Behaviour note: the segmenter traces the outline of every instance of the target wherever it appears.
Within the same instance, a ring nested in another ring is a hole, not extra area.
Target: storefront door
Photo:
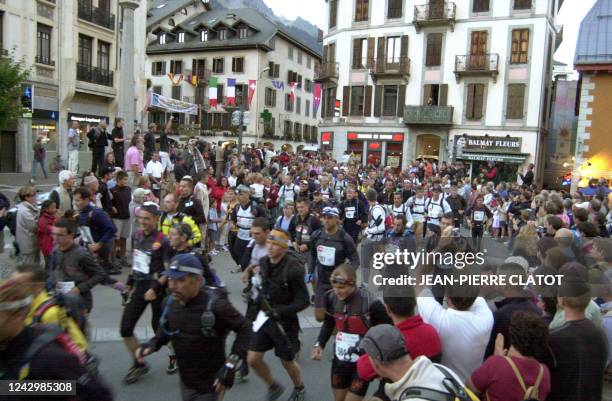
[[[367,158],[366,162],[368,166],[380,166],[382,159],[382,146],[380,142],[368,142],[367,149]]]
[[[386,148],[385,166],[388,166],[395,169],[397,168],[402,169],[402,143],[387,143]]]

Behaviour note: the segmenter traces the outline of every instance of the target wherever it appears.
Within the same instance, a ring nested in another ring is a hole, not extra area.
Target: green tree
[[[21,103],[21,96],[22,86],[28,79],[30,73],[29,69],[25,68],[23,61],[15,61],[11,55],[6,55],[2,54],[0,57],[0,127],[8,127],[12,125],[18,117],[22,115],[23,111],[23,107]]]

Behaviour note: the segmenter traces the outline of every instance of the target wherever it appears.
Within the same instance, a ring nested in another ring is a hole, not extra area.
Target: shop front
[[[107,116],[90,115],[73,113],[68,113],[68,127],[70,128],[73,122],[75,121],[79,123],[79,133],[81,141],[87,143],[86,133],[92,128],[95,127],[102,121],[104,121],[109,125],[109,117]],[[108,126],[109,131],[113,128]],[[81,148],[81,150],[87,150],[82,148]]]
[[[480,178],[481,181],[487,181],[485,176],[494,166],[497,172],[493,181],[516,182],[518,173],[521,172],[521,167],[532,154],[523,152],[523,137],[512,137],[508,135],[502,137],[485,135],[483,136],[473,136],[465,135],[456,136],[456,160],[461,161],[470,166],[471,178]]]
[[[351,160],[367,165],[378,166],[387,166],[400,169],[402,168],[402,157],[403,151],[404,133],[369,133],[347,132],[347,149],[351,155]]]
[[[33,111],[32,122],[32,141],[35,142],[37,138],[41,137],[45,146],[48,161],[57,151],[58,147],[58,138],[57,134],[58,126],[58,119],[59,113],[55,110],[50,110],[36,109]]]

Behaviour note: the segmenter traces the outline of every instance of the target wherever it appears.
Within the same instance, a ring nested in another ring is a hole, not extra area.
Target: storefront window
[[[386,159],[385,166],[388,166],[392,168],[402,168],[402,143],[387,143],[386,155]]]
[[[382,157],[382,144],[379,142],[369,142],[368,145],[367,161],[367,165],[380,166],[381,161]]]
[[[57,125],[55,121],[44,121],[32,120],[32,139],[34,143],[38,137],[42,137],[45,145],[45,149],[48,151],[57,151],[57,134],[56,130]]]
[[[348,144],[348,148],[347,150],[351,152],[351,161],[359,162],[360,163],[362,162],[363,152],[363,141],[349,141]]]

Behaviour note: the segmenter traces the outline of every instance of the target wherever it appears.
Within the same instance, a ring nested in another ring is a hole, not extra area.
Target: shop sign
[[[458,147],[465,151],[472,151],[496,153],[521,153],[522,138],[518,137],[504,137],[482,136],[460,136],[457,140]]]
[[[104,116],[98,116],[79,114],[74,113],[70,113],[69,112],[68,117],[69,122],[74,121],[76,121],[80,123],[92,123],[97,124],[101,122],[101,121],[105,121],[108,122],[108,117]]]
[[[357,140],[380,141],[403,142],[404,138],[404,133],[384,133],[380,134],[374,133],[366,133],[348,132],[347,135],[347,139],[353,141]]]

